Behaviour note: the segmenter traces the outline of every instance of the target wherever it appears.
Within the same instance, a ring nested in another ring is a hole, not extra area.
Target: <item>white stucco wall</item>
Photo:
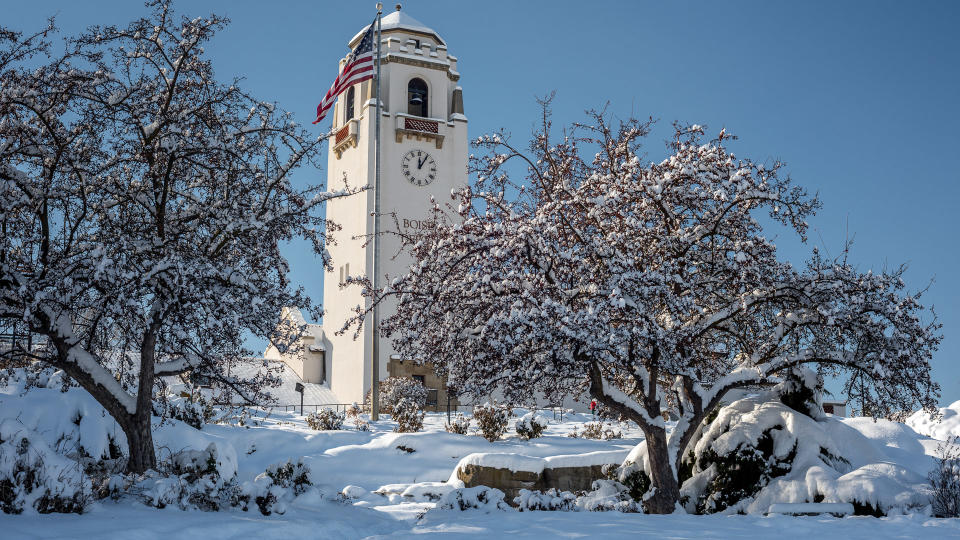
[[[442,201],[449,200],[450,190],[467,185],[467,119],[462,115],[450,116],[451,99],[459,78],[454,57],[448,55],[443,41],[429,31],[407,29],[401,24],[389,29],[385,16],[382,42],[384,58],[381,92],[384,104],[381,120],[381,230],[395,227],[390,214],[395,213],[401,226],[411,232],[427,217],[431,195]],[[363,333],[354,340],[353,331],[339,337],[335,333],[363,300],[357,286],[340,289],[340,269],[349,264],[350,275],[369,275],[373,265],[373,247],[362,245],[373,231],[374,189],[364,194],[327,202],[327,217],[343,227],[336,236],[337,244],[329,246],[335,270],[325,276],[323,302],[325,313],[323,321],[329,345],[326,351],[331,389],[344,402],[360,402],[370,386],[370,371],[373,339],[369,325],[365,325]],[[335,141],[330,146],[327,171],[329,189],[339,189],[345,179],[351,186],[374,185],[375,158],[374,129],[375,101],[367,99],[374,95],[372,81],[357,84],[355,110],[357,122],[356,147],[337,148]],[[397,126],[402,127],[407,111],[407,84],[414,76],[422,79],[428,84],[429,100],[428,119],[438,122],[438,131],[444,137],[439,149],[435,139],[404,137],[397,143]],[[401,174],[402,155],[413,149],[429,153],[437,163],[438,178],[426,186],[413,186]],[[405,257],[393,258],[399,248],[399,239],[387,234],[381,238],[381,276],[395,276],[404,272],[410,261]],[[387,362],[393,350],[388,340],[382,339],[380,347],[380,378],[387,378]],[[340,98],[334,111],[334,132],[344,125],[346,91]],[[415,49],[407,40],[420,39],[421,49]],[[389,316],[391,308],[388,304],[381,312],[381,318]]]

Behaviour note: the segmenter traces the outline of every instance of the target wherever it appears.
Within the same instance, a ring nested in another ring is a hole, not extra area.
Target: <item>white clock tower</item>
[[[380,227],[383,232],[398,227],[411,234],[426,225],[431,195],[441,202],[447,200],[452,189],[467,185],[467,128],[456,58],[448,54],[446,42],[432,29],[398,9],[382,18],[381,134]],[[335,334],[357,306],[365,302],[357,286],[340,287],[347,276],[372,276],[375,256],[379,258],[380,284],[385,283],[384,276],[402,275],[411,261],[403,255],[396,257],[400,242],[395,235],[381,235],[378,253],[374,253],[375,163],[376,79],[359,83],[340,94],[332,113],[334,134],[328,151],[328,189],[337,189],[345,179],[351,186],[371,186],[368,192],[327,202],[327,218],[342,226],[329,250],[336,269],[324,279],[323,370],[325,382],[343,403],[362,402],[371,385],[374,339],[369,323],[355,340],[352,331],[340,336]],[[400,364],[388,339],[379,339],[379,378],[401,374],[430,378],[429,374],[417,375]],[[347,46],[354,48],[365,33],[366,27],[354,36]],[[381,308],[381,318],[391,315],[391,306]],[[421,379],[429,387],[439,386],[438,382]],[[443,388],[436,388],[444,401]],[[342,70],[346,57],[339,62]]]

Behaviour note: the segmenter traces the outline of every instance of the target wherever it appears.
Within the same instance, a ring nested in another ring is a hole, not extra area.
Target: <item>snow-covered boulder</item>
[[[462,458],[447,483],[459,483],[467,487],[486,486],[497,488],[505,493],[511,503],[524,490],[547,492],[552,489],[558,491],[584,492],[591,490],[595,481],[605,479],[607,467],[614,466],[622,462],[627,450],[615,450],[566,455],[551,456],[544,458],[528,456],[514,453],[474,453]]]

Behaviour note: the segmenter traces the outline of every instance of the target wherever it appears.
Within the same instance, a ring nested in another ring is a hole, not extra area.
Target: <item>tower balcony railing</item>
[[[346,149],[357,146],[358,142],[358,126],[359,120],[355,118],[350,120],[336,131],[332,148],[338,160]]]
[[[402,113],[396,113],[396,140],[399,144],[406,136],[418,140],[434,140],[437,149],[442,148],[447,128],[446,122],[440,119],[420,117]]]

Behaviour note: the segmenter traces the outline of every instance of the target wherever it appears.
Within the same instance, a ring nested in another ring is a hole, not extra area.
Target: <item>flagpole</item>
[[[375,156],[375,194],[373,277],[373,290],[378,292],[380,279],[380,192],[381,160],[381,94],[381,27],[382,3],[377,2],[377,22],[376,41],[377,49],[376,72],[375,142],[376,149]],[[379,418],[379,358],[380,354],[379,337],[379,302],[375,302],[373,308],[372,330],[373,338],[372,350],[371,389],[371,420],[376,422]]]

